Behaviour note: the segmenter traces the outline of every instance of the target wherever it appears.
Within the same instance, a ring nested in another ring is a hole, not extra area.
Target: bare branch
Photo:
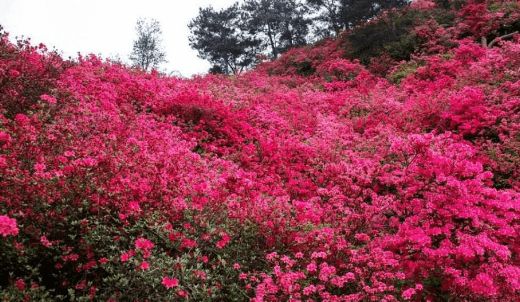
[[[482,36],[481,39],[481,43],[482,47],[488,47],[487,44],[487,38],[484,36]]]
[[[489,46],[488,44],[487,48],[491,48],[493,45],[497,43],[499,38],[502,39],[510,38],[511,37],[515,34],[517,34],[520,32],[516,31],[515,32],[501,36],[502,37],[498,37],[494,39],[493,40],[493,41],[489,43]],[[483,42],[485,38],[486,37],[483,37]]]

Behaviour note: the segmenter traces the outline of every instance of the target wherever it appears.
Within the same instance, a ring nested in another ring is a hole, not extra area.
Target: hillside
[[[26,41],[11,42],[6,32],[0,38],[0,260],[0,295],[7,301],[474,301],[516,301],[520,295],[520,39],[520,6],[516,1],[437,1],[419,0],[404,10],[389,12],[334,39],[326,39],[309,46],[291,49],[273,62],[261,62],[254,70],[232,76],[210,74],[187,79],[168,77],[155,71],[150,73],[89,55],[72,61]],[[359,38],[361,34],[370,37],[382,23],[402,25],[401,43],[389,40],[366,48]]]

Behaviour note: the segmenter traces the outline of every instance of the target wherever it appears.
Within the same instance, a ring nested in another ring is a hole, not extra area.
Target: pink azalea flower
[[[45,101],[46,101],[50,104],[55,104],[57,102],[56,98],[52,97],[48,95],[44,94],[45,95],[41,95],[40,98]]]
[[[123,253],[121,256],[121,262],[125,262],[128,261],[129,257],[128,253]]]
[[[135,241],[135,245],[137,249],[144,250],[152,249],[154,246],[154,245],[150,240],[143,238],[139,238]]]
[[[178,285],[178,279],[176,278],[171,279],[167,277],[164,277],[162,281],[162,284],[166,286],[166,288],[177,287]]]
[[[18,77],[20,74],[20,72],[14,69],[10,69],[12,70],[9,70],[9,75],[13,77]]]
[[[189,293],[185,291],[181,290],[180,289],[177,293],[178,296],[187,298],[189,295]]]
[[[48,247],[52,245],[53,244],[49,241],[48,240],[46,237],[47,236],[41,236],[40,239],[41,243],[46,247]]]
[[[316,264],[312,263],[308,265],[307,264],[307,268],[306,266],[308,272],[315,272],[317,268]]]
[[[25,288],[25,284],[23,279],[19,279],[15,282],[15,286],[19,291],[23,291]]]
[[[409,300],[411,297],[411,296],[415,294],[415,289],[411,288],[408,289],[402,293],[402,295],[405,299]]]
[[[143,270],[148,270],[149,268],[149,263],[145,261],[144,261],[140,263],[139,267]]]
[[[46,166],[43,164],[35,164],[35,169],[36,171],[41,173],[42,172],[45,170]]]
[[[16,219],[12,218],[7,217],[9,216],[2,215],[4,216],[0,216],[0,234],[4,237],[11,235],[13,236],[18,234],[19,230],[17,227]]]

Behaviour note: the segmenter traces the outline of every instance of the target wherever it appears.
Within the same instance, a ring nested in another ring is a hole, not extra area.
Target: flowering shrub
[[[348,44],[344,38],[324,40],[311,47],[292,49],[273,62],[263,62],[253,71],[231,77],[211,74],[183,80],[137,70],[88,55],[69,63],[30,43],[11,44],[3,33],[0,58],[0,299],[16,301],[381,301],[514,301],[520,294],[520,131],[520,34],[489,48],[475,42],[477,36],[460,39],[452,34],[465,27],[446,29],[453,46],[442,48],[442,28],[433,21],[414,30],[436,49],[412,55],[409,62],[394,63],[386,56],[374,61],[367,68],[342,56]],[[421,10],[437,9],[429,1],[422,1]],[[496,13],[510,6],[493,7]]]
[[[371,62],[368,68],[371,73],[376,75],[380,75],[384,77],[388,74],[391,69],[399,63],[395,62],[385,51],[380,57],[376,58],[371,58]]]

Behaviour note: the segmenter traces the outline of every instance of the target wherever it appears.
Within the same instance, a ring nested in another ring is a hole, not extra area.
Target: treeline
[[[209,72],[216,73],[232,74],[253,66],[263,58],[273,59],[290,48],[317,43],[321,40],[333,37],[344,41],[344,57],[352,60],[357,59],[364,65],[371,68],[372,72],[383,75],[397,62],[410,60],[412,54],[421,55],[422,51],[433,52],[456,47],[451,38],[478,37],[478,43],[490,47],[494,46],[497,37],[508,38],[515,32],[520,30],[520,20],[516,20],[513,6],[500,18],[494,14],[475,13],[482,21],[474,23],[465,8],[468,5],[480,11],[489,5],[491,10],[501,2],[472,0],[437,0],[423,1],[412,4],[412,0],[245,0],[242,4],[237,3],[217,12],[211,7],[200,9],[199,15],[190,22],[190,46],[198,51],[199,57],[210,62],[212,66]],[[452,32],[457,22],[461,22],[467,27]],[[433,36],[437,36],[436,45],[426,46]],[[301,74],[312,75],[312,70],[309,66]]]
[[[341,31],[350,31],[360,24],[377,16],[383,11],[392,8],[402,8],[410,4],[412,0],[245,0],[241,3],[237,2],[231,6],[216,12],[212,7],[200,8],[198,16],[192,20],[188,26],[190,30],[190,46],[199,52],[199,57],[210,62],[212,66],[209,72],[230,74],[243,70],[255,64],[258,55],[264,55],[273,58],[293,47],[311,44],[322,39],[332,37],[338,37]],[[391,36],[399,38],[401,34],[411,24],[403,24],[402,28],[396,28]],[[376,37],[377,41],[363,41],[363,44],[376,44],[386,39],[388,32],[381,37]],[[449,8],[450,4],[445,0],[436,0],[442,6]],[[365,39],[366,33],[362,33],[354,38]]]
[[[190,22],[188,26],[190,30],[190,46],[198,51],[199,57],[210,62],[212,66],[209,72],[228,74],[238,72],[255,64],[257,55],[266,55],[270,58],[274,58],[291,48],[309,44],[327,37],[337,37],[341,31],[351,29],[361,22],[372,18],[389,8],[401,8],[411,3],[412,0],[246,0],[241,3],[237,2],[230,7],[217,11],[210,7],[199,9],[199,15]]]

